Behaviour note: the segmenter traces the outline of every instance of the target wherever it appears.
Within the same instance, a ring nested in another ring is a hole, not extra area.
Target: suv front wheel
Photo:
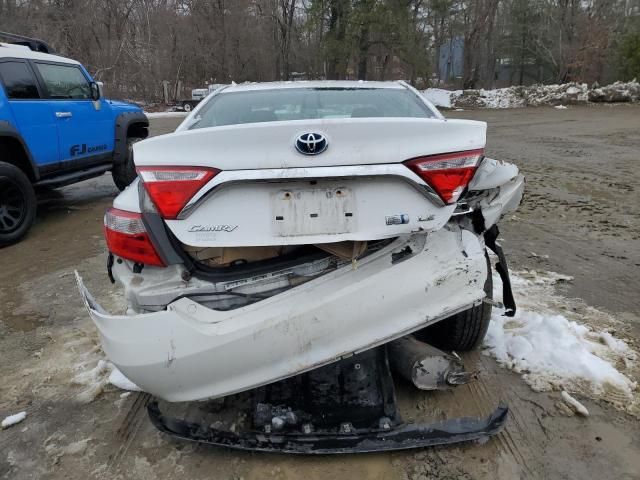
[[[0,161],[0,246],[10,245],[20,240],[28,231],[34,221],[37,207],[37,202],[33,186],[25,174],[16,166]]]
[[[112,177],[117,188],[122,191],[136,178],[137,174],[135,168],[133,156],[133,144],[144,139],[137,137],[129,137],[127,140],[127,157],[124,163],[113,165],[112,172]]]

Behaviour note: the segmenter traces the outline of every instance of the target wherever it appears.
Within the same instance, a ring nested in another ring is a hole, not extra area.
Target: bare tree
[[[633,41],[625,40],[624,47],[628,53],[617,55],[623,39],[636,38],[631,35],[640,27],[640,0],[0,0],[0,29],[44,39],[62,54],[78,59],[100,80],[104,81],[109,96],[151,100],[160,98],[163,80],[172,86],[172,96],[180,96],[181,85],[189,89],[213,83],[291,79],[305,74],[309,78],[407,79],[419,86],[426,86],[433,71],[439,72],[439,54],[442,47],[462,44],[462,80],[460,85],[470,89],[512,83],[615,80],[618,70],[626,71],[618,60],[634,62]]]

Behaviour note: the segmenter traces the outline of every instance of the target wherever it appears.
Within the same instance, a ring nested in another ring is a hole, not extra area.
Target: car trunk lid
[[[136,164],[139,168],[166,167],[177,164],[219,170],[193,197],[176,218],[166,218],[166,224],[181,243],[194,247],[260,247],[378,240],[408,234],[439,230],[448,220],[456,205],[446,205],[418,175],[402,163],[408,159],[443,153],[480,149],[484,147],[486,127],[484,123],[463,120],[372,118],[292,121],[217,127],[181,132],[171,136],[155,138],[135,145]],[[306,132],[318,133],[328,140],[328,148],[319,155],[302,155],[294,146],[296,138]]]
[[[222,170],[276,169],[397,163],[419,156],[483,148],[485,144],[486,126],[484,122],[465,120],[450,120],[415,118],[343,118],[337,119],[307,120],[245,124],[180,131],[174,134],[155,137],[134,145],[135,161],[137,166],[185,165],[210,167]],[[304,155],[295,150],[296,137],[306,133],[319,133],[326,137],[328,144],[327,150],[317,155]]]

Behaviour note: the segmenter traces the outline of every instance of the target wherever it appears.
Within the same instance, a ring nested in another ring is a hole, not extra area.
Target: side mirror
[[[104,96],[104,84],[102,81],[98,81],[96,82],[99,88],[100,96],[102,99]]]
[[[101,98],[101,94],[99,85],[95,82],[91,82],[90,84],[91,94],[91,98],[93,101],[97,101]]]

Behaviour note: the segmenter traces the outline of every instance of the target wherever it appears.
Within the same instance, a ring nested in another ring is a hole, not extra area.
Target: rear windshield
[[[212,98],[200,111],[190,129],[249,123],[314,119],[389,117],[433,118],[434,114],[414,93],[406,89],[356,88],[288,88],[286,89],[260,90],[222,93]]]

